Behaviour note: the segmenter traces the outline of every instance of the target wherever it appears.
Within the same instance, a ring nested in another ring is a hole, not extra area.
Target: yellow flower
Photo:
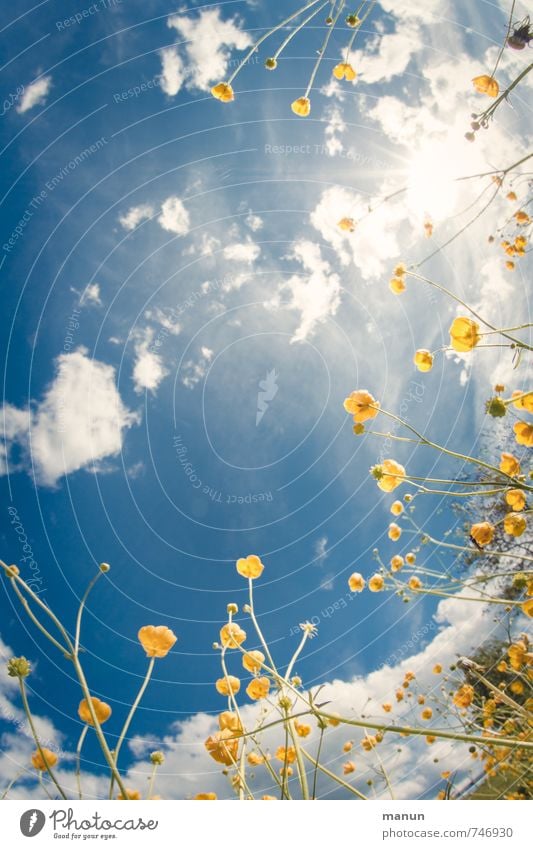
[[[204,792],[206,793],[201,793],[197,794],[194,798],[194,800],[217,800],[217,794],[213,792]]]
[[[514,218],[515,218],[518,224],[529,224],[530,220],[530,216],[523,210],[519,210],[514,214]]]
[[[352,761],[348,761],[343,764],[343,774],[346,775],[352,774],[356,770],[356,766],[354,762]]]
[[[506,533],[516,537],[522,536],[527,526],[526,518],[519,513],[511,512],[506,515],[504,519],[504,529]]]
[[[405,291],[406,287],[405,280],[401,277],[393,277],[389,282],[389,287],[392,292],[397,295],[401,294]]]
[[[299,737],[306,738],[310,734],[312,729],[310,725],[299,723],[296,719],[295,724],[295,728],[296,732]]]
[[[42,755],[40,750],[36,750],[31,756],[32,765],[38,770],[43,771],[47,769],[47,767],[54,767],[58,760],[58,756],[49,749],[45,747],[41,747]]]
[[[470,533],[471,538],[476,542],[478,546],[483,547],[491,543],[494,537],[494,528],[492,524],[486,521],[472,525]]]
[[[403,690],[399,689],[398,689],[395,694],[396,700],[399,702],[403,701],[404,697],[404,695]]]
[[[464,316],[459,316],[453,321],[449,331],[450,335],[450,343],[453,349],[459,352],[467,352],[472,350],[480,341],[479,326],[476,322]]]
[[[508,505],[518,512],[522,510],[526,503],[526,499],[525,495],[523,491],[518,489],[511,489],[506,492],[505,499]]]
[[[406,562],[410,565],[414,564],[416,560],[416,555],[412,552],[408,552],[405,556],[405,558]]]
[[[264,795],[260,798],[262,798],[262,800],[270,800],[277,801],[277,797],[270,795]]]
[[[243,667],[252,674],[258,673],[261,669],[265,659],[265,655],[259,650],[255,650],[247,652],[243,655],[242,662]]]
[[[353,218],[345,217],[339,220],[337,225],[341,230],[349,232],[354,232],[355,228],[355,223]]]
[[[220,631],[220,641],[224,647],[236,649],[240,645],[246,640],[246,633],[236,622],[229,622],[222,627]]]
[[[376,736],[368,735],[361,740],[361,744],[362,748],[366,751],[370,751],[376,746],[377,742]]]
[[[357,77],[357,73],[350,63],[338,63],[333,69],[333,75],[336,79],[340,80],[345,79],[348,81],[352,81]]]
[[[414,591],[418,590],[422,587],[422,583],[420,579],[416,576],[412,576],[409,580],[408,585],[410,589]]]
[[[530,598],[523,602],[521,606],[523,613],[529,617],[533,617],[533,598]]]
[[[112,710],[108,704],[95,697],[91,697],[91,700],[93,708],[99,723],[102,724],[111,716]],[[78,714],[81,720],[89,725],[94,726],[87,701],[88,700],[84,699],[79,703]]]
[[[513,454],[506,452],[502,452],[501,457],[501,461],[499,467],[501,471],[508,475],[513,477],[520,474],[520,465],[519,461],[515,458]]]
[[[389,538],[393,541],[397,541],[401,536],[402,531],[400,527],[395,523],[390,523],[388,533]]]
[[[253,679],[246,688],[246,692],[251,699],[255,700],[259,700],[267,696],[270,688],[270,682],[268,678],[264,676]]]
[[[507,651],[510,661],[511,666],[514,670],[519,671],[525,661],[527,654],[527,645],[521,640],[511,645]]]
[[[404,510],[404,508],[402,502],[397,500],[393,502],[390,508],[390,512],[394,515],[397,516],[402,514]]]
[[[308,97],[301,97],[292,102],[291,107],[292,111],[297,115],[302,117],[306,117],[310,114],[311,108],[310,101]]]
[[[424,720],[428,720],[432,718],[433,712],[431,708],[430,707],[426,707],[421,713],[421,718]]]
[[[404,564],[404,560],[402,556],[398,555],[394,555],[391,559],[390,563],[391,569],[394,572],[400,571]]]
[[[478,93],[485,94],[493,98],[497,97],[499,93],[499,86],[496,80],[491,76],[484,74],[471,79],[475,89]]]
[[[276,750],[275,757],[282,762],[290,764],[296,760],[296,752],[295,748],[291,746],[286,748],[283,746],[281,746]]]
[[[233,764],[237,761],[238,753],[238,739],[233,738],[232,732],[226,728],[208,737],[204,744],[208,752],[216,762],[229,766]]]
[[[507,199],[511,201],[515,201],[517,200],[517,196],[515,192],[513,191],[509,191],[506,196]]]
[[[234,93],[231,85],[225,82],[221,82],[214,86],[211,90],[211,94],[217,99],[224,103],[229,102],[234,100]]]
[[[461,708],[465,708],[469,707],[473,700],[474,696],[474,687],[468,684],[464,684],[457,690],[453,697],[453,702],[456,706]]]
[[[242,734],[243,730],[241,723],[237,714],[230,711],[223,711],[218,717],[219,726],[220,730],[227,730],[231,731],[233,735],[238,735]]]
[[[519,421],[514,424],[513,428],[515,435],[516,442],[521,445],[524,445],[528,447],[533,447],[533,424],[521,421]]]
[[[176,642],[177,638],[170,628],[163,626],[157,626],[149,625],[141,628],[138,633],[138,638],[148,657],[152,657],[161,658],[165,657]]]
[[[264,567],[260,559],[257,555],[249,555],[245,558],[241,558],[236,561],[236,570],[242,577],[254,579],[260,577],[263,571]]]
[[[513,401],[513,405],[516,409],[520,410],[524,410],[530,413],[533,413],[533,392],[529,392],[525,394],[517,390],[512,393],[512,398],[517,399]]]
[[[247,759],[249,765],[254,766],[258,766],[264,764],[264,759],[261,755],[256,752],[252,752],[248,754]]]
[[[393,272],[393,276],[398,277],[404,277],[407,271],[405,264],[401,263],[394,268]]]
[[[392,710],[392,704],[390,703],[384,703],[382,704],[382,708],[386,713],[390,713]]]
[[[509,270],[514,270],[515,268],[515,264],[513,261],[509,260],[507,262],[506,260],[505,267]]]
[[[353,741],[347,741],[343,746],[343,750],[345,753],[350,752],[353,748]]]
[[[238,693],[240,689],[240,683],[239,679],[229,674],[227,677],[217,679],[215,686],[220,695],[229,696],[230,692],[234,694]]]
[[[401,484],[406,474],[405,469],[402,465],[391,459],[385,459],[382,464],[373,468],[372,473],[378,483],[378,487],[385,492],[391,492]]]
[[[520,695],[524,693],[524,683],[519,680],[511,682],[510,689],[513,694]]]
[[[371,592],[379,592],[383,590],[384,586],[384,580],[382,576],[377,573],[370,578],[368,583],[368,587]]]
[[[434,674],[438,674],[442,673],[442,670],[443,668],[441,664],[438,663],[434,665],[433,670],[432,670]]]
[[[359,592],[363,591],[366,583],[364,579],[360,573],[355,572],[348,578],[348,586],[352,592]]]
[[[431,370],[433,366],[433,354],[427,349],[418,349],[415,353],[413,360],[414,364],[420,372],[427,372]]]
[[[128,788],[126,788],[126,800],[140,800],[141,796],[140,791]],[[125,800],[125,798],[121,793],[117,795],[117,800]]]
[[[356,424],[374,418],[377,414],[379,410],[379,404],[373,396],[366,390],[356,390],[347,397],[344,402],[344,409],[349,413],[353,415],[353,419]]]

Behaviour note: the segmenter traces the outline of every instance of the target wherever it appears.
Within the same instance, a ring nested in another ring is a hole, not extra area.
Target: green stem
[[[78,797],[81,801],[82,798],[81,777],[81,752],[88,730],[89,725],[85,725],[81,732],[76,749],[76,781],[78,793]]]
[[[152,674],[155,661],[155,657],[151,657],[148,666],[146,674],[141,686],[129,712],[117,742],[114,752],[114,759],[115,771],[118,767],[118,757],[123,743],[129,728],[132,720],[150,680]],[[113,791],[113,775],[111,779],[109,797],[111,800]],[[122,795],[127,799],[127,793],[121,789]]]
[[[41,758],[50,777],[61,797],[66,801],[67,798],[47,760],[37,734],[28,702],[24,680],[19,677],[19,683],[23,707],[36,745]]]
[[[82,614],[88,597],[95,584],[103,573],[99,570],[97,574],[91,580],[81,600],[77,616],[76,622],[75,637],[74,652],[76,656],[79,654],[79,642],[80,638]]]
[[[334,781],[362,800],[367,800],[367,797],[347,782],[342,779],[312,757],[306,750],[302,749],[303,756],[313,764],[314,764],[315,768],[321,771]]]

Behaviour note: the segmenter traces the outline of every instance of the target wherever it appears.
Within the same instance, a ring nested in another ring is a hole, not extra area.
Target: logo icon
[[[46,821],[45,815],[41,810],[35,809],[30,809],[23,813],[20,819],[20,830],[25,837],[33,837],[40,833],[44,826]]]
[[[256,427],[257,427],[268,409],[269,403],[273,400],[277,393],[279,388],[276,381],[278,376],[274,368],[270,371],[268,371],[264,380],[259,381],[259,390],[257,398]]]

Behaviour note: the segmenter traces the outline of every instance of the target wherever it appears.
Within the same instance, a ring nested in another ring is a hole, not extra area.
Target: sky
[[[79,600],[100,561],[112,566],[89,600],[84,623],[84,660],[94,693],[114,708],[108,732],[116,734],[143,677],[147,661],[135,635],[144,624],[166,624],[179,636],[171,655],[158,663],[124,753],[129,782],[145,786],[147,752],[160,747],[168,754],[158,782],[161,796],[180,799],[208,789],[230,798],[228,783],[202,747],[223,702],[212,684],[220,674],[213,646],[229,602],[246,603],[244,583],[235,570],[235,559],[256,552],[266,565],[256,589],[257,610],[280,665],[288,662],[298,642],[298,622],[317,621],[318,633],[297,666],[306,685],[324,683],[334,709],[362,712],[369,692],[379,708],[410,667],[429,688],[431,662],[451,662],[499,630],[489,613],[452,599],[436,604],[421,597],[406,606],[392,594],[351,596],[346,579],[354,571],[372,575],[376,547],[387,560],[397,550],[387,538],[391,498],[380,493],[367,470],[390,453],[417,474],[443,471],[429,451],[353,433],[342,402],[352,389],[367,388],[386,407],[460,451],[473,450],[486,425],[482,407],[496,381],[520,390],[528,373],[514,369],[507,349],[438,357],[432,373],[421,375],[411,363],[415,348],[445,346],[455,304],[413,280],[399,299],[387,287],[395,263],[424,259],[457,230],[458,214],[480,193],[479,181],[452,184],[452,178],[505,167],[520,158],[530,141],[531,84],[526,80],[473,145],[463,137],[481,100],[472,90],[471,77],[491,70],[506,29],[508,2],[379,2],[353,45],[356,82],[338,82],[330,75],[347,42],[347,28],[335,29],[311,93],[311,115],[304,120],[291,113],[290,102],[303,93],[325,29],[320,16],[293,41],[272,73],[262,66],[282,37],[279,32],[243,65],[233,84],[236,100],[225,105],[210,96],[210,88],[234,71],[256,39],[286,16],[287,3],[238,0],[215,4],[98,0],[94,4],[23,0],[2,10],[2,234],[0,255],[3,385],[0,463],[2,560],[17,563],[27,554],[42,598],[72,626]],[[3,584],[0,594],[1,656],[26,655],[34,665],[29,694],[43,737],[61,752],[61,776],[73,787],[72,756],[81,726],[76,714],[80,693],[67,662],[49,650]],[[530,313],[526,260],[509,276],[496,247],[487,246],[490,225],[483,218],[423,269],[503,327]],[[401,798],[434,798],[448,744],[385,747]],[[32,749],[12,680],[0,674],[0,779],[4,785],[24,766]],[[417,514],[438,535],[459,522],[436,497],[423,502]],[[104,763],[93,740],[84,749],[84,782],[89,793],[102,794]],[[500,87],[523,69],[524,57],[506,50],[499,72]],[[326,760],[338,770],[346,730],[327,733]],[[25,773],[12,798],[39,795],[32,775]],[[365,216],[369,204],[406,185],[407,192]],[[462,746],[454,755],[465,781],[472,766]],[[341,232],[336,223],[346,214],[360,222],[353,233]],[[496,199],[490,220],[509,214],[505,199]],[[373,771],[361,756],[360,786]],[[435,228],[429,241],[422,226],[429,215]],[[454,561],[432,552],[440,567],[450,568]]]

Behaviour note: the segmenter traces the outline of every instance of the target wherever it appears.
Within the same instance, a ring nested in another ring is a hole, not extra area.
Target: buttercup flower
[[[14,578],[20,574],[20,570],[19,569],[16,565],[12,564],[13,565],[6,566],[4,570],[7,578]]]
[[[242,664],[245,669],[251,673],[254,674],[258,673],[261,669],[265,659],[265,655],[259,650],[253,650],[244,654],[242,658]]]
[[[389,288],[393,293],[398,295],[403,293],[406,289],[406,285],[403,277],[393,277],[389,282]]]
[[[162,658],[166,656],[177,640],[177,638],[170,628],[162,625],[158,626],[149,625],[141,628],[138,633],[138,638],[148,657]]]
[[[194,798],[194,800],[217,800],[217,794],[213,792],[204,792],[206,793],[201,793],[197,794]]]
[[[494,535],[494,525],[486,521],[472,525],[470,532],[471,537],[479,547],[484,547],[492,542]]]
[[[432,670],[434,674],[439,674],[441,673],[443,668],[441,664],[438,663],[434,665],[433,670]]]
[[[246,633],[236,622],[231,622],[225,624],[220,631],[220,641],[224,647],[236,649],[240,645],[246,640]]]
[[[236,561],[236,570],[242,577],[254,579],[260,577],[264,569],[264,565],[257,555],[249,555],[245,558],[241,558]]]
[[[533,598],[530,598],[522,603],[521,607],[524,614],[529,617],[533,617]]]
[[[530,217],[524,210],[519,210],[513,215],[518,224],[524,225],[530,223]]]
[[[352,592],[359,592],[363,591],[366,582],[363,577],[360,573],[355,572],[348,578],[348,586]]]
[[[255,752],[248,753],[247,760],[250,766],[258,766],[264,764],[264,758],[259,753]]]
[[[10,677],[25,678],[31,673],[31,666],[29,661],[25,657],[21,656],[22,657],[14,657],[9,660],[7,664],[7,672]]]
[[[343,764],[343,774],[346,775],[352,774],[356,770],[356,766],[354,762],[352,761],[348,761]]]
[[[58,756],[49,749],[45,747],[41,747],[42,755],[40,750],[37,750],[32,754],[31,759],[32,764],[37,770],[44,771],[48,768],[55,766],[58,760]]]
[[[238,693],[240,688],[240,683],[239,679],[229,674],[227,677],[217,679],[215,686],[219,693],[224,696],[229,696],[230,692],[234,694]]]
[[[355,223],[353,218],[344,217],[338,221],[338,226],[341,230],[349,232],[354,232],[355,228]]]
[[[382,704],[382,708],[386,713],[390,713],[392,710],[392,704],[387,702]]]
[[[366,390],[356,390],[347,397],[344,402],[344,409],[349,413],[353,415],[353,419],[355,423],[360,423],[375,417],[379,410],[379,404],[373,396]]]
[[[302,117],[306,117],[310,114],[311,108],[310,101],[308,97],[301,97],[292,102],[291,107],[292,111],[297,115]]]
[[[234,100],[234,93],[231,85],[225,82],[221,82],[211,88],[211,94],[217,99],[224,103],[229,102]]]
[[[276,750],[275,757],[282,762],[290,764],[296,760],[296,751],[294,747],[287,747],[281,746]]]
[[[368,587],[371,592],[379,592],[383,590],[384,586],[384,580],[382,576],[377,573],[370,578],[368,583]]]
[[[404,560],[402,556],[396,555],[392,557],[390,562],[391,570],[394,572],[400,571],[404,564]]]
[[[357,77],[357,73],[351,64],[342,62],[336,65],[333,69],[333,75],[336,79],[340,80],[345,79],[348,81],[352,81]]]
[[[428,720],[432,718],[433,712],[431,708],[427,706],[421,713],[421,718],[424,720]]]
[[[408,552],[405,556],[405,558],[406,562],[410,565],[414,564],[416,560],[416,555],[412,552]]]
[[[312,729],[310,725],[299,723],[296,719],[295,724],[295,729],[298,736],[302,738],[306,738],[310,734]]]
[[[233,738],[232,732],[226,728],[208,737],[204,744],[208,752],[216,762],[229,766],[233,764],[237,761],[238,753],[238,739]]]
[[[371,471],[378,483],[378,487],[385,492],[391,492],[401,484],[406,474],[405,469],[402,465],[391,459],[385,459],[381,465],[373,467]]]
[[[409,580],[408,585],[410,589],[414,591],[418,590],[422,587],[422,583],[420,579],[416,576],[412,576]]]
[[[505,500],[507,503],[514,511],[519,512],[523,509],[526,503],[526,497],[523,491],[518,489],[511,489],[506,492],[505,496]]]
[[[91,697],[93,709],[99,723],[102,724],[108,720],[112,712],[111,706],[95,697]],[[78,714],[81,720],[89,725],[94,726],[89,708],[87,700],[83,699],[80,703],[78,709]]]
[[[249,697],[254,700],[259,700],[266,697],[268,695],[270,687],[270,681],[265,675],[252,680],[248,685],[246,689],[246,692]]]
[[[506,533],[516,537],[522,536],[527,526],[526,518],[519,513],[511,512],[506,515],[504,519],[504,529]]]
[[[474,687],[468,684],[464,684],[457,690],[453,697],[453,702],[456,706],[461,708],[465,708],[469,707],[473,700],[474,696]]]
[[[397,500],[393,502],[390,508],[390,512],[394,515],[397,516],[402,514],[404,510],[404,508],[402,502]]]
[[[513,426],[516,442],[521,445],[524,445],[528,447],[533,447],[533,424],[521,421],[517,421]]]
[[[453,321],[449,331],[450,335],[450,343],[452,348],[459,352],[467,352],[472,350],[480,341],[479,326],[476,322],[464,316],[459,316]]]
[[[502,452],[501,457],[501,461],[499,466],[500,470],[509,476],[514,477],[520,474],[520,465],[519,461],[515,458],[513,454],[506,452]]]
[[[277,66],[277,62],[276,58],[272,57],[266,59],[265,64],[265,68],[269,70],[274,70]]]
[[[402,531],[400,527],[396,523],[392,523],[389,525],[388,534],[389,538],[393,541],[397,541],[401,536]]]
[[[126,798],[120,792],[117,796],[117,800],[140,800],[141,796],[140,791],[134,789],[126,788]]]
[[[524,410],[530,413],[533,413],[533,392],[528,392],[526,395],[522,392],[517,390],[512,393],[512,398],[514,399],[513,404],[514,407],[519,410]]]
[[[414,364],[420,372],[427,372],[431,370],[433,366],[433,361],[434,359],[432,353],[427,349],[418,349],[415,353],[413,360]]]
[[[243,731],[241,723],[237,714],[230,711],[223,711],[218,717],[219,727],[221,731],[226,729],[230,731],[235,735],[242,734]]]
[[[475,89],[478,93],[485,94],[493,98],[497,97],[499,93],[499,86],[496,80],[491,76],[484,74],[471,79]]]

